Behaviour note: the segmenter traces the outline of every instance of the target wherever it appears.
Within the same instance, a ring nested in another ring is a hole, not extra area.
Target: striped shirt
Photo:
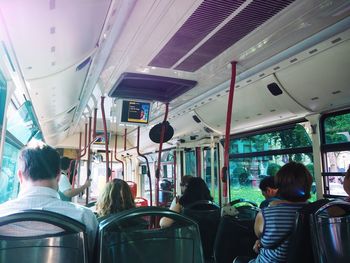
[[[249,261],[256,263],[279,263],[286,262],[287,256],[287,252],[289,243],[288,238],[292,231],[295,223],[296,213],[304,204],[302,203],[285,203],[274,206],[268,207],[262,209],[262,213],[264,220],[264,227],[263,232],[261,238],[261,248],[258,256],[255,260]]]

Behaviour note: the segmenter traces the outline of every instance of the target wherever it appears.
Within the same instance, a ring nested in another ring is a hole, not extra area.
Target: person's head
[[[134,200],[129,186],[126,182],[120,179],[114,179],[105,185],[104,189],[100,195],[97,202],[97,213],[101,216],[106,216],[110,214],[119,212],[130,209],[135,207]]]
[[[198,177],[192,177],[188,182],[186,190],[184,192],[183,196],[179,199],[179,203],[183,206],[185,206],[194,202],[202,200],[207,200],[212,201],[213,199],[210,194],[210,192],[206,184],[202,178]]]
[[[344,190],[348,195],[349,197],[350,195],[350,165],[345,175],[343,185]]]
[[[293,202],[303,202],[308,200],[311,196],[310,194],[312,182],[312,177],[310,173],[307,169],[302,163],[291,162],[286,164],[279,170],[275,176],[275,184],[278,189],[277,194],[280,198]]]
[[[263,195],[266,199],[276,196],[277,192],[277,189],[274,182],[274,176],[265,176],[260,182],[259,187]]]
[[[55,149],[48,145],[40,141],[32,141],[24,148],[23,148],[19,154],[18,161],[18,173],[19,179],[21,184],[26,183],[31,183],[37,185],[49,186],[53,188],[57,189],[57,183],[59,178],[60,170],[60,158],[59,154]]]
[[[185,175],[181,177],[180,188],[181,186],[181,193],[182,195],[187,187],[189,181],[192,177],[193,176]]]
[[[61,160],[61,169],[62,171],[66,171],[68,170],[70,165],[71,159],[70,159],[67,157],[62,157]]]

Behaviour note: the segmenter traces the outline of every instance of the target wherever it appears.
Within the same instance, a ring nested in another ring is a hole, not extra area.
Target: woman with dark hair
[[[179,198],[177,199],[175,204],[170,207],[170,210],[180,213],[184,207],[198,201],[204,200],[213,201],[213,199],[210,194],[210,192],[206,184],[202,178],[198,177],[193,177],[188,180],[186,189],[184,191],[183,195]],[[163,228],[172,225],[173,221],[173,220],[169,218],[163,217],[160,221],[160,226]]]
[[[303,164],[294,162],[290,162],[285,165],[279,170],[275,176],[275,185],[277,189],[277,197],[280,199],[271,202],[269,207],[263,208],[258,214],[255,221],[254,229],[255,233],[259,239],[256,242],[253,249],[258,254],[257,258],[249,261],[249,263],[266,262],[277,263],[282,262],[286,262],[289,243],[288,238],[292,232],[294,226],[296,213],[302,206],[306,204],[311,195],[312,176]],[[242,260],[241,258],[237,258],[234,262],[248,262],[248,260]]]
[[[113,213],[116,213],[136,207],[135,206],[134,200],[129,186],[126,182],[120,179],[113,179],[112,181],[108,182],[105,186],[103,191],[99,197],[96,206],[96,210],[99,217],[107,216]]]

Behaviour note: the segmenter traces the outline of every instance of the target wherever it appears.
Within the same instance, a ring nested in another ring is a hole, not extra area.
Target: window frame
[[[322,165],[322,173],[321,173],[323,184],[323,196],[326,198],[333,198],[346,197],[342,195],[338,195],[330,194],[329,181],[328,177],[333,176],[337,177],[344,176],[345,173],[341,172],[328,172],[326,168],[327,168],[327,156],[326,158],[328,152],[345,151],[350,151],[350,142],[334,143],[326,143],[325,120],[330,117],[334,117],[347,114],[350,114],[350,107],[349,109],[345,109],[324,114],[321,115],[319,123],[320,125],[320,140],[321,146],[320,146]]]

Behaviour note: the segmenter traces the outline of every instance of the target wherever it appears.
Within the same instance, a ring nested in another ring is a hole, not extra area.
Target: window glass
[[[327,189],[326,193],[330,195],[334,195],[345,196],[347,195],[343,188],[344,176],[340,176],[336,173],[345,173],[350,165],[350,151],[333,151],[324,153],[325,159],[325,172],[330,173],[334,173],[334,175],[329,175],[325,177],[325,182]]]
[[[4,117],[5,109],[6,100],[7,88],[6,82],[1,72],[0,73],[0,136],[1,134]]]
[[[258,204],[262,202],[264,198],[259,188],[259,184],[262,179],[267,176],[275,176],[278,170],[285,164],[291,160],[300,162],[304,164],[310,172],[313,177],[314,182],[314,173],[312,157],[311,153],[306,154],[302,153],[303,154],[292,154],[291,156],[281,155],[264,156],[245,158],[239,158],[231,160],[229,165],[230,173],[230,188],[231,200],[242,198],[255,202]],[[316,200],[316,187],[313,181],[312,188],[312,200]]]
[[[215,148],[214,151],[214,170],[213,179],[211,176],[211,149],[204,149],[203,151],[204,171],[204,178],[211,193],[216,203],[219,203],[218,183],[218,179],[217,154],[217,148]],[[212,178],[214,182],[214,185],[212,185]]]
[[[34,136],[39,132],[39,127],[36,120],[31,102],[27,101],[8,119],[7,126],[7,130],[18,140],[23,144],[25,144]]]
[[[4,147],[2,163],[0,181],[0,203],[2,203],[17,196],[19,187],[19,184],[16,172],[17,168],[17,158],[19,153],[19,149],[7,142],[5,142]]]
[[[350,112],[345,113],[341,113],[337,115],[332,114],[324,118],[323,123],[323,136],[322,140],[323,144],[322,150],[323,164],[323,172],[327,173],[329,174],[324,174],[324,194],[334,196],[347,196],[346,192],[343,189],[343,177],[342,173],[345,173],[350,164],[350,147],[348,147],[350,140]]]
[[[194,150],[188,150],[184,152],[185,156],[185,175],[197,176],[196,175],[196,155]]]
[[[264,198],[259,188],[260,181],[266,176],[270,175],[274,176],[283,165],[291,161],[303,163],[309,170],[314,178],[313,159],[310,135],[310,128],[308,122],[297,124],[289,125],[283,129],[267,133],[263,133],[231,140],[230,146],[231,150],[229,167],[230,181],[230,199],[234,200],[239,198],[243,198],[258,204],[262,202]],[[312,196],[311,200],[316,200],[316,189],[314,181],[312,187]],[[276,150],[282,150],[282,152],[276,154]],[[299,147],[306,147],[306,149],[300,150]]]
[[[347,196],[347,194],[344,190],[343,186],[344,180],[344,176],[326,176],[325,186],[327,187],[327,194],[337,196]]]
[[[345,113],[347,114],[343,114],[334,116],[330,116],[326,118],[325,118],[324,122],[325,142],[327,144],[337,143],[350,142],[350,113]]]
[[[238,154],[247,153],[262,152],[272,150],[291,149],[295,148],[312,146],[312,142],[308,133],[309,128],[308,123],[299,123],[301,124],[292,125],[282,130],[261,134],[254,135],[231,140],[230,145],[230,154]]]

